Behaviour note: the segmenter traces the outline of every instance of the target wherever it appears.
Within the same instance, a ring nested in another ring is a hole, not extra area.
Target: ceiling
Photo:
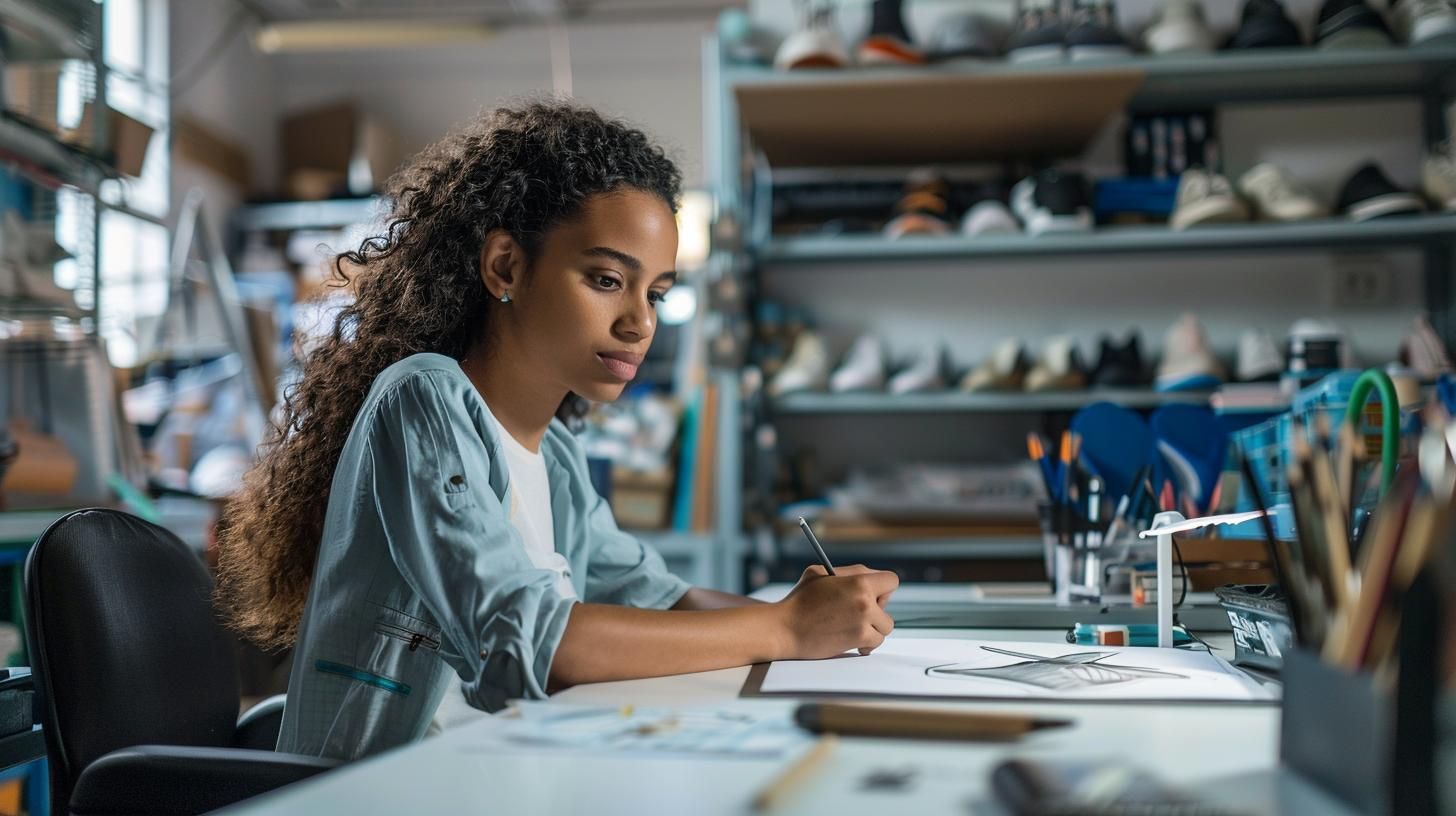
[[[714,18],[723,8],[744,7],[744,0],[246,0],[246,4],[265,20],[271,22],[329,20],[389,19],[471,20],[501,24],[530,22],[553,18],[588,19],[601,22],[659,21]]]

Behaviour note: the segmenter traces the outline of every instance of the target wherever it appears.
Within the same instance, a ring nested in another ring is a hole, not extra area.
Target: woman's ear
[[[488,233],[481,249],[479,272],[483,283],[491,298],[499,300],[505,297],[514,297],[523,280],[526,263],[525,252],[517,240],[504,229],[495,229]]]

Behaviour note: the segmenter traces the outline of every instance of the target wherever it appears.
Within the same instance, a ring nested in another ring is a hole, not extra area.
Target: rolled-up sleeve
[[[489,482],[489,453],[476,431],[461,390],[425,371],[412,374],[383,394],[376,406],[368,453],[372,463],[374,498],[391,557],[403,578],[439,623],[442,633],[441,655],[461,675],[465,698],[480,709],[496,711],[512,698],[544,698],[552,659],[563,635],[574,601],[558,594],[554,572],[534,567]]]

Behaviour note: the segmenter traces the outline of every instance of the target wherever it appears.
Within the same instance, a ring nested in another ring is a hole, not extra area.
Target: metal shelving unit
[[[295,201],[247,205],[239,208],[234,215],[232,225],[235,231],[322,229],[337,229],[370,221],[379,215],[383,205],[378,196],[365,198],[311,201]]]
[[[1259,102],[1415,97],[1421,101],[1423,138],[1427,146],[1446,138],[1445,106],[1456,91],[1456,45],[1335,52],[1306,48],[1170,57],[1140,56],[1098,63],[988,64],[786,72],[728,63],[711,36],[705,50],[706,166],[721,208],[743,237],[739,257],[748,270],[745,285],[752,292],[765,272],[784,274],[815,265],[895,262],[901,275],[912,275],[915,264],[991,258],[1074,262],[1089,257],[1218,255],[1232,258],[1243,252],[1317,253],[1405,247],[1422,253],[1425,301],[1437,331],[1450,343],[1456,336],[1456,284],[1452,280],[1456,214],[1439,214],[1357,223],[1335,218],[1295,224],[1210,225],[1178,233],[1162,227],[1120,227],[1073,235],[884,238],[877,235],[773,236],[766,227],[767,188],[785,175],[823,176],[835,169],[870,172],[875,168],[1077,156],[1082,136],[1019,141],[993,120],[983,126],[968,116],[946,125],[946,111],[964,110],[966,99],[1016,98],[1016,89],[1055,88],[1064,82],[1100,94],[1098,105],[1116,97],[1131,74],[1138,77],[1119,112]],[[769,403],[768,421],[864,416],[869,421],[915,422],[930,415],[969,413],[1041,415],[1074,410],[1102,398],[1143,410],[1174,402],[1204,402],[1208,394],[1166,394],[1135,390],[1045,394],[792,394]],[[889,558],[914,554],[930,558],[984,557],[986,542],[969,540],[948,545],[945,541],[839,543]],[[797,539],[768,536],[782,556],[804,557]],[[1039,542],[1020,542],[1024,557],[1040,557]],[[1017,110],[1014,115],[1031,120],[1049,113]],[[880,127],[892,122],[898,136],[888,140]],[[965,273],[993,279],[997,272],[968,269]],[[1080,134],[1088,125],[1082,115],[1070,126]],[[745,537],[761,541],[765,531],[749,530]],[[755,471],[772,475],[773,467],[754,466]],[[741,443],[753,445],[752,428]]]
[[[1210,392],[1158,392],[1145,389],[1093,389],[1084,391],[1030,393],[1026,392],[974,393],[946,391],[897,395],[881,392],[842,393],[804,392],[783,395],[772,402],[773,415],[861,414],[1012,412],[1039,412],[1072,411],[1096,402],[1113,402],[1131,408],[1153,408],[1167,404],[1207,404]]]
[[[996,258],[1041,258],[1205,252],[1361,250],[1389,246],[1447,246],[1456,241],[1456,214],[1435,214],[1357,222],[1336,218],[1289,224],[1259,223],[1202,226],[1179,232],[1161,226],[1104,228],[1081,234],[908,236],[894,241],[874,234],[837,237],[804,236],[773,239],[754,255],[759,262],[779,267],[822,262]]]

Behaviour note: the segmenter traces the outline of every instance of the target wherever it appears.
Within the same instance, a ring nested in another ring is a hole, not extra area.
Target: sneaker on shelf
[[[1287,371],[1294,374],[1303,374],[1341,369],[1352,369],[1357,367],[1353,347],[1347,334],[1336,324],[1329,320],[1314,318],[1301,318],[1290,327],[1286,343]]]
[[[1175,208],[1170,219],[1170,227],[1175,230],[1182,230],[1197,225],[1249,221],[1250,215],[1248,207],[1234,191],[1226,177],[1195,168],[1190,168],[1181,174],[1177,190]]]
[[[1201,325],[1193,314],[1185,313],[1169,330],[1165,337],[1163,353],[1154,382],[1155,391],[1169,392],[1212,389],[1221,384],[1225,378],[1223,366],[1211,351]]]
[[[833,26],[833,6],[827,3],[820,5],[814,1],[801,4],[801,26],[784,39],[775,56],[774,65],[778,70],[788,70],[824,68],[843,68],[850,63],[848,48]]]
[[[967,211],[960,224],[960,231],[968,236],[999,234],[1014,234],[1022,231],[1019,223],[1006,205],[997,199],[986,199],[975,204]]]
[[[1061,60],[1064,56],[1066,27],[1059,0],[1018,0],[1014,28],[1007,45],[1007,58],[1012,62],[1033,62]]]
[[[1036,392],[1079,390],[1086,388],[1087,376],[1075,340],[1068,335],[1050,337],[1044,344],[1039,358],[1026,375],[1024,385],[1026,392]]]
[[[1388,216],[1424,212],[1425,206],[1420,196],[1397,186],[1387,178],[1377,164],[1367,163],[1356,170],[1344,185],[1338,199],[1338,210],[1357,222]]]
[[[867,333],[857,339],[846,354],[839,368],[834,371],[829,380],[829,390],[836,393],[881,390],[885,387],[887,371],[885,346],[878,336]]]
[[[891,378],[888,385],[888,391],[895,395],[936,390],[946,387],[945,372],[946,366],[945,351],[943,347],[936,345],[924,347],[917,351],[908,364]]]
[[[1262,163],[1245,172],[1238,181],[1238,191],[1251,202],[1257,215],[1266,220],[1289,222],[1308,220],[1327,215],[1327,209],[1309,190],[1282,167],[1271,163]]]
[[[1456,153],[1449,142],[1444,144],[1424,159],[1422,169],[1422,189],[1433,205],[1445,211],[1456,211]]]
[[[1266,382],[1277,381],[1285,370],[1284,356],[1268,331],[1250,328],[1240,336],[1237,353],[1235,373],[1237,380],[1241,382]]]
[[[1140,335],[1135,331],[1131,331],[1121,343],[1114,342],[1113,338],[1105,336],[1100,339],[1100,348],[1098,361],[1091,375],[1091,384],[1102,387],[1121,388],[1143,386],[1147,384],[1144,361],[1141,351]]]
[[[1395,32],[1401,42],[1411,46],[1444,44],[1456,39],[1456,5],[1449,0],[1395,0],[1391,12],[1391,18]]]
[[[1148,51],[1154,54],[1209,53],[1217,48],[1217,38],[1209,26],[1202,6],[1198,0],[1168,0],[1159,10],[1154,21],[1144,32],[1144,42]]]
[[[1434,329],[1425,314],[1416,318],[1409,332],[1402,341],[1399,356],[1401,364],[1416,372],[1422,380],[1433,380],[1443,373],[1451,373],[1452,363],[1446,346]]]
[[[1083,61],[1131,56],[1132,50],[1117,26],[1116,8],[1113,0],[1072,0],[1072,11],[1065,38],[1065,43],[1068,57],[1074,61]]]
[[[896,215],[884,227],[885,237],[898,238],[907,235],[944,235],[952,231],[949,222],[949,182],[937,171],[931,167],[914,170],[907,179],[902,196],[895,206]]]
[[[815,332],[806,330],[800,332],[788,357],[773,377],[768,390],[769,394],[776,397],[795,392],[810,390],[821,390],[825,387],[829,368],[829,358],[823,339]]]
[[[989,357],[966,373],[960,383],[961,390],[969,392],[1008,391],[1021,390],[1029,366],[1024,346],[1020,340],[1008,338],[1000,342]]]
[[[977,13],[959,13],[947,17],[938,22],[929,39],[928,57],[936,61],[949,61],[956,60],[981,61],[999,58],[1003,54],[1005,45],[1005,26],[993,17]]]
[[[1391,46],[1393,42],[1392,35],[1381,14],[1361,0],[1325,0],[1321,7],[1315,31],[1315,47],[1328,50],[1382,48]]]
[[[1299,29],[1288,16],[1282,4],[1275,0],[1247,0],[1243,8],[1239,27],[1229,41],[1227,48],[1235,50],[1262,48],[1294,48],[1304,45]]]
[[[1026,228],[1027,234],[1036,235],[1049,232],[1083,232],[1091,230],[1093,225],[1085,178],[1079,173],[1045,169],[1019,182],[1011,191],[1011,207]]]
[[[920,65],[926,62],[924,53],[915,46],[904,21],[903,6],[904,0],[874,0],[872,5],[870,30],[859,46],[857,54],[859,63],[863,65]]]

